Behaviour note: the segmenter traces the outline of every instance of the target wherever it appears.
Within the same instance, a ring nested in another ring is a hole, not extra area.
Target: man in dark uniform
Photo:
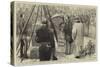
[[[66,43],[66,49],[65,54],[67,55],[71,54],[73,50],[72,49],[72,41],[73,43],[72,34],[72,22],[70,21],[70,17],[68,15],[67,20],[67,22],[65,24],[64,30]]]
[[[39,44],[40,42],[39,53],[39,57],[40,61],[49,61],[51,59],[52,53],[54,58],[55,57],[53,53],[54,50],[52,49],[55,47],[54,36],[53,32],[49,29],[47,20],[46,19],[42,21],[42,27],[36,31],[36,40]]]

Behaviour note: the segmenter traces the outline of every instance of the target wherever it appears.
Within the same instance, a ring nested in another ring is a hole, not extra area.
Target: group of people
[[[60,29],[59,30],[64,33],[63,37],[64,37],[66,47],[65,54],[68,55],[73,53],[75,56],[75,58],[80,58],[80,50],[84,47],[83,43],[84,45],[83,41],[84,37],[84,32],[83,23],[82,23],[80,18],[79,17],[75,17],[73,21],[74,22],[70,22],[70,20],[67,21],[67,23],[64,22],[59,24]],[[36,29],[36,36],[35,38],[36,42],[40,44],[39,49],[39,57],[40,61],[48,61],[52,59],[53,60],[58,60],[56,53],[56,49],[55,40],[56,38],[56,42],[58,42],[57,37],[56,37],[54,28],[52,26],[50,21],[49,21],[45,18],[42,22],[42,24],[41,29],[40,27],[37,31]],[[23,51],[23,48],[22,48],[24,45],[21,46],[20,54],[21,58],[23,56],[27,57],[27,45],[26,47]],[[26,40],[23,40],[22,38],[21,43],[22,44],[24,44]],[[72,48],[72,43],[74,43],[74,44]],[[69,17],[67,18],[69,19]]]
[[[79,17],[75,17],[73,21],[73,24],[70,23],[70,19],[67,23],[63,23],[65,22],[59,24],[60,29],[59,27],[59,29],[64,35],[61,37],[65,39],[62,39],[66,41],[65,42],[64,44],[66,45],[65,49],[66,47],[65,54],[68,55],[69,55],[73,53],[75,56],[75,58],[80,58],[80,52],[83,47],[84,47],[83,43],[84,45],[83,41],[84,37],[84,32],[83,23],[82,23],[80,18]],[[37,41],[40,45],[39,50],[39,57],[40,61],[44,61],[51,60],[51,59],[56,60],[58,59],[56,53],[56,47],[55,38],[56,40],[54,33],[54,29],[53,29],[51,25],[50,27],[50,21],[49,23],[47,19],[46,19],[42,21],[42,27],[37,30],[36,33],[36,43]],[[74,43],[74,44],[72,48],[72,43]],[[58,42],[57,39],[56,42]],[[59,34],[58,36],[60,36]]]
[[[64,21],[61,23],[59,25],[61,32],[65,35],[60,36],[65,38],[62,39],[65,41],[65,54],[67,55],[74,54],[75,58],[80,58],[81,56],[80,52],[84,47],[84,27],[82,22],[79,16],[75,16],[71,22],[70,17],[67,17],[67,22]]]

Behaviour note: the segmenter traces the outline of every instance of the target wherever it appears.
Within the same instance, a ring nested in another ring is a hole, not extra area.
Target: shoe
[[[78,59],[81,57],[79,56],[74,57]]]
[[[58,60],[57,57],[56,58],[54,55],[53,60]]]

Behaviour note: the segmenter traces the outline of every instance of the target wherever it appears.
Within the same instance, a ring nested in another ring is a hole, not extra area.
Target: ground
[[[59,60],[55,61],[51,60],[46,62],[40,62],[39,59],[26,59],[21,62],[20,63],[20,58],[18,64],[19,65],[23,65],[23,64],[27,65],[30,64],[28,65],[33,64],[46,64],[44,63],[48,64],[59,63],[64,63],[77,62],[83,62],[87,61],[85,62],[90,61],[96,61],[96,55],[95,54],[90,56],[87,56],[83,58],[77,59],[73,56],[75,55],[67,55],[60,53],[62,54],[59,53],[58,57],[57,55],[58,59]]]
[[[74,62],[78,62],[91,61],[96,61],[96,56],[97,58],[96,54],[94,54],[90,56],[88,55],[79,59],[75,58],[75,56],[73,54],[69,55],[65,55],[65,53],[63,52],[57,52],[57,56],[58,60],[56,61],[51,60],[47,62],[39,62],[39,59],[24,59],[21,63],[21,59],[17,57],[17,61],[18,65],[19,65],[23,64],[21,65],[25,64],[27,65],[28,64],[42,64],[47,63],[45,64],[54,63],[64,63],[69,62],[67,63]],[[86,37],[84,37],[84,44],[86,45],[89,40],[92,40],[94,42],[96,41],[92,38]],[[62,49],[65,47],[61,48]]]

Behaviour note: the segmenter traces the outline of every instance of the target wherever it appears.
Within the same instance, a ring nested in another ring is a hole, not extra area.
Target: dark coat
[[[72,36],[72,22],[70,20],[66,23],[65,24],[64,31],[65,35],[65,39],[70,43],[74,42],[73,41]]]
[[[53,32],[52,32],[46,27],[42,27],[36,31],[36,41],[42,45],[39,47],[39,57],[40,61],[49,61],[51,57],[52,49],[53,48],[55,48],[54,36]],[[49,44],[46,44],[49,46],[51,47],[47,47],[45,44],[41,44],[41,42],[49,42]]]
[[[46,27],[42,27],[36,31],[36,40],[38,43],[45,42],[50,42],[50,45],[51,47],[55,47],[54,38],[54,34]]]

